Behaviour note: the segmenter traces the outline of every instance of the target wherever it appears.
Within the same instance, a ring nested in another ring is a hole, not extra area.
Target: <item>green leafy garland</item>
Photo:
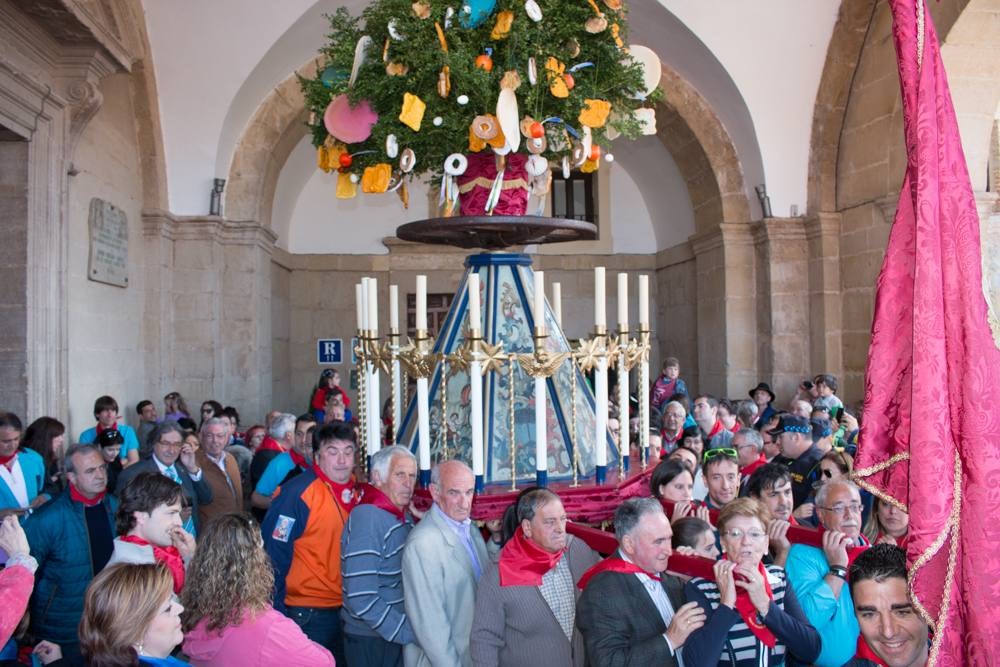
[[[593,129],[593,143],[607,150],[609,127],[629,139],[639,136],[643,126],[631,113],[660,99],[661,91],[657,88],[645,100],[637,99],[643,88],[643,69],[619,44],[626,45],[626,12],[617,2],[604,0],[535,0],[544,17],[537,23],[527,15],[524,0],[499,0],[494,11],[477,27],[467,27],[462,0],[375,0],[354,18],[343,7],[328,17],[331,31],[314,79],[299,78],[309,112],[313,145],[320,149],[319,162],[323,166],[323,149],[353,154],[349,166],[325,165],[360,176],[366,167],[389,162],[396,173],[399,162],[386,156],[386,137],[396,135],[400,150],[411,148],[417,159],[411,175],[441,176],[446,158],[453,153],[468,154],[470,125],[478,115],[495,113],[504,73],[516,70],[522,82],[516,91],[520,117],[527,115],[538,121],[556,116],[564,121],[545,124],[548,147],[542,155],[553,162],[572,152],[572,141],[552,140],[554,133],[565,137],[565,125],[580,133],[579,115],[587,98],[609,101],[612,112],[605,126]],[[367,141],[345,147],[335,142],[323,124],[324,111],[335,96],[346,93],[352,104],[365,99],[379,116]],[[572,73],[576,84],[563,99],[552,95],[545,65],[551,56],[569,68],[578,63],[594,63]],[[427,106],[418,133],[399,120],[405,92],[418,96]],[[365,34],[373,39],[353,88],[348,85],[357,43]],[[500,40],[491,36],[501,11],[514,13],[509,33]],[[609,26],[599,33],[590,33],[584,26],[598,8]],[[438,94],[439,75],[446,66],[450,73],[450,93],[445,98]],[[492,72],[476,67],[476,58],[492,49]],[[529,84],[528,61],[533,56],[537,64],[537,85]],[[386,73],[389,62],[406,68],[406,74],[393,76]],[[441,27],[447,43],[447,53],[442,49],[435,23]],[[391,39],[389,26],[403,39]],[[468,96],[467,104],[458,104],[458,96]],[[421,19],[416,12],[421,10],[430,15]],[[527,152],[523,140],[519,152]]]

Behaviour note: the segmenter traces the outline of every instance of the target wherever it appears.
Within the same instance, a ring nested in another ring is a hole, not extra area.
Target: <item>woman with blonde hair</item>
[[[184,651],[194,665],[229,667],[262,666],[284,664],[306,667],[334,666],[334,658],[328,650],[308,639],[296,623],[272,608],[274,581],[272,565],[264,549],[259,525],[248,516],[232,513],[219,516],[199,534],[198,549],[188,568],[183,596],[185,611],[182,617],[186,636]]]
[[[873,509],[863,528],[863,533],[873,545],[879,543],[884,542],[897,545],[905,549],[907,545],[909,518],[908,513],[887,502],[875,497]]]
[[[169,656],[183,640],[180,617],[183,608],[173,594],[173,577],[164,564],[116,564],[108,567],[99,573],[90,584],[85,595],[83,615],[79,626],[80,648],[87,665],[91,667],[137,667],[141,665],[165,666],[169,667],[188,664]]]

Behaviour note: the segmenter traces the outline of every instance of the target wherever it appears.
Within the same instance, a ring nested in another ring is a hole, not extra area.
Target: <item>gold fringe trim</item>
[[[960,520],[962,469],[960,456],[956,451],[954,463],[953,500],[948,520],[942,531],[930,546],[921,554],[910,568],[908,575],[908,584],[915,607],[934,632],[928,663],[930,667],[936,666],[943,635],[944,627],[951,604],[951,596],[957,558],[959,540]],[[933,619],[926,608],[913,591],[913,582],[921,568],[925,566],[941,549],[950,533],[951,541],[940,610],[937,619]]]
[[[922,68],[925,37],[925,27],[924,4],[924,0],[916,0],[917,45],[917,72],[919,77]]]
[[[899,462],[910,459],[910,452],[902,452],[894,455],[886,461],[864,468],[854,470],[852,476],[863,477],[871,476],[886,469]]]
[[[466,183],[459,188],[459,193],[465,194],[475,188],[480,187],[488,189],[492,188],[495,179],[483,177],[479,177]],[[529,185],[525,179],[504,179],[502,186],[502,190],[517,189],[528,189]]]

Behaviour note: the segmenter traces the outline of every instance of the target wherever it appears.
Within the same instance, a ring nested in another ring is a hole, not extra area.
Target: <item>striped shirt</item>
[[[345,613],[341,616],[345,633],[360,636],[378,636],[387,642],[405,644],[414,642],[415,638],[405,613],[402,583],[402,554],[407,537],[414,524],[408,514],[405,522],[373,505],[363,504],[352,510],[341,538],[341,568],[343,580],[343,609]]]
[[[780,665],[784,663],[786,647],[779,639],[774,649],[770,649],[756,638],[744,621],[737,615],[737,620],[730,628],[720,656],[719,665],[730,665],[741,667]],[[768,579],[773,595],[773,603],[782,608],[787,586],[784,569],[776,566],[766,565]],[[710,603],[713,613],[720,607],[720,594],[715,582],[695,577],[689,582],[689,586],[694,586]]]

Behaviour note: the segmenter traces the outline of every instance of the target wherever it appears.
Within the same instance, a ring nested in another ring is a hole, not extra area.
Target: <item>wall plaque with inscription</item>
[[[127,218],[124,211],[108,202],[94,197],[90,204],[89,216],[90,250],[88,269],[88,279],[121,287],[128,287],[128,233]]]

